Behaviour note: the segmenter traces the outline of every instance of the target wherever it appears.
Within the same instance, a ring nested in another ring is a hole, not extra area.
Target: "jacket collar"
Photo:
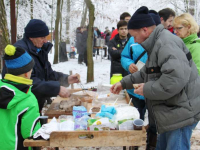
[[[115,35],[114,39],[117,41],[121,41],[120,36],[119,38],[119,33],[116,35]],[[127,41],[128,41],[130,37],[131,37],[129,33],[128,33],[127,37]]]
[[[37,50],[37,48],[33,45],[32,40],[31,42],[29,38],[25,36],[25,35],[24,33],[23,39],[26,43],[28,47],[28,50],[31,54],[38,55]],[[48,54],[53,46],[53,44],[49,42],[48,42],[44,44],[43,45],[41,49],[43,51],[47,54]]]
[[[160,25],[158,25],[150,35],[145,41],[141,43],[141,46],[146,50],[148,54],[150,54],[155,43],[159,37],[160,32],[161,32],[166,29],[164,27],[161,23]]]
[[[4,78],[4,79],[15,82],[16,83],[24,84],[28,85],[32,85],[33,81],[32,79],[28,79],[21,77],[10,74],[6,74]]]
[[[192,34],[187,37],[183,39],[183,42],[186,44],[190,44],[194,42],[194,41],[198,39],[198,38],[197,34]]]

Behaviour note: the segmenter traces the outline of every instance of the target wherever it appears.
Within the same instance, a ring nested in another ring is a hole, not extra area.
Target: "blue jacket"
[[[32,91],[38,101],[40,111],[41,110],[46,99],[50,97],[53,97],[58,95],[60,90],[60,86],[68,86],[68,75],[58,72],[52,70],[50,62],[48,60],[48,54],[51,49],[53,45],[49,42],[44,44],[40,51],[37,54],[37,49],[33,44],[28,38],[24,36],[22,40],[17,41],[14,45],[14,46],[22,48],[28,52],[34,60],[35,64],[31,75],[31,79],[33,79],[33,84]],[[4,66],[2,73],[2,78],[4,78],[6,71],[6,66]]]
[[[130,64],[134,63],[135,65],[135,62],[139,56],[143,53],[144,49],[143,48],[140,44],[134,42],[134,38],[132,37],[131,37],[123,50],[121,54],[121,62],[122,66],[125,70],[129,71],[129,68]],[[144,100],[144,97],[140,95],[134,93],[134,88],[132,89],[127,90],[127,92],[131,95],[132,95],[137,98],[140,99]],[[147,57],[148,59],[147,53],[146,53],[141,57],[140,61],[143,61],[141,62],[146,63]],[[131,46],[132,48],[132,52],[131,51]],[[131,54],[132,54],[132,58],[131,59]]]

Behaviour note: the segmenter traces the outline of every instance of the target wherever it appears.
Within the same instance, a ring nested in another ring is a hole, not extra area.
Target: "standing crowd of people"
[[[114,74],[122,74],[123,79],[111,87],[110,91],[115,94],[119,94],[122,89],[126,89],[132,101],[133,105],[137,108],[140,114],[140,119],[144,120],[146,109],[148,110],[148,117],[149,123],[147,133],[146,150],[189,150],[192,131],[196,126],[200,118],[200,94],[198,90],[200,87],[200,55],[199,51],[200,43],[197,33],[199,33],[199,26],[191,15],[187,13],[176,16],[174,11],[168,7],[157,12],[154,10],[149,10],[146,6],[142,6],[131,16],[129,13],[125,12],[120,15],[120,20],[117,24],[117,28],[112,27],[112,32],[106,27],[105,32],[101,33],[97,27],[94,27],[94,36],[93,43],[94,47],[93,54],[98,53],[99,48],[95,46],[97,38],[105,39],[105,43],[108,47],[108,51],[111,61],[110,78]],[[9,150],[13,149],[22,150],[28,149],[23,146],[24,139],[31,137],[41,126],[39,120],[41,111],[46,100],[50,98],[58,95],[65,98],[70,96],[70,92],[66,87],[73,83],[80,83],[80,74],[69,75],[54,71],[48,59],[48,54],[53,45],[45,39],[49,34],[49,30],[46,24],[42,20],[36,19],[31,19],[24,29],[24,36],[13,45],[6,45],[4,58],[5,62],[0,83],[0,111],[1,117],[0,129],[1,133],[0,140],[1,150]],[[88,34],[87,27],[78,27],[76,30],[76,47],[79,55],[78,60],[79,64],[85,63],[87,66],[87,38]],[[135,90],[133,84],[139,84]]]
[[[162,9],[158,13],[154,10],[150,10],[146,7],[142,6],[133,14],[128,22],[127,29],[131,37],[125,45],[122,51],[119,51],[118,58],[111,56],[116,50],[112,44],[109,48],[109,52],[112,60],[121,62],[121,66],[124,70],[113,71],[113,65],[111,61],[111,73],[119,73],[123,75],[123,79],[119,82],[113,85],[110,89],[112,93],[117,94],[123,89],[126,89],[132,99],[132,103],[138,110],[140,114],[140,119],[144,120],[146,109],[148,110],[148,118],[149,122],[147,132],[146,150],[189,150],[192,131],[196,126],[200,118],[200,95],[197,89],[200,88],[199,63],[200,59],[199,46],[199,39],[197,34],[199,31],[199,26],[191,15],[187,13],[176,16],[174,11],[169,8]],[[120,36],[120,31],[119,33],[114,36],[114,39]],[[137,84],[137,89],[133,89],[133,84]],[[124,75],[124,71],[127,71],[128,75]],[[109,44],[113,43],[112,39]],[[138,66],[142,64],[142,68]]]

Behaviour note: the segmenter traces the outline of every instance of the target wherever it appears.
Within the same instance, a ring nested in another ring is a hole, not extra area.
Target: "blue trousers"
[[[190,140],[192,133],[192,131],[196,126],[198,122],[193,124],[192,125],[181,128],[171,131],[166,132],[158,135],[157,142],[156,150],[190,150]]]

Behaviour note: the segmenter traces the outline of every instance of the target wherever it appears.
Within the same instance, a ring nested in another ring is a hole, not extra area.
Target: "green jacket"
[[[33,94],[32,94],[30,85],[32,84],[32,80],[16,76],[10,74],[6,74],[5,79],[0,80],[0,112],[1,116],[0,121],[0,150],[27,150],[28,148],[23,147],[23,143],[24,139],[25,139],[32,136],[41,126],[39,120],[39,115],[40,117],[39,110],[37,100]]]
[[[189,50],[191,52],[192,58],[195,63],[197,67],[198,73],[200,76],[200,40],[197,35],[198,34],[191,34],[191,35],[183,39],[183,43],[184,42],[186,46]]]

